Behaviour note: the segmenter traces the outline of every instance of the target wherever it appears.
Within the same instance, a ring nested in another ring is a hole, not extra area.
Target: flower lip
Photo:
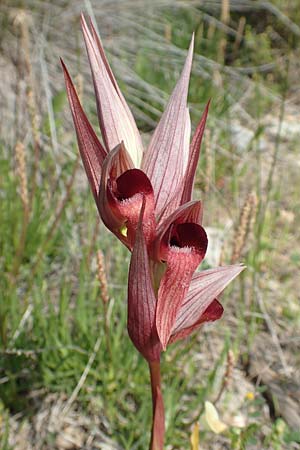
[[[172,247],[186,248],[185,247],[191,248],[198,252],[205,254],[207,247],[207,236],[205,231],[203,227],[195,223],[181,223],[173,226],[170,234],[169,241],[169,245]]]
[[[152,194],[153,190],[150,181],[146,175],[141,170],[137,169],[130,169],[125,172],[118,177],[115,182],[115,190],[114,194],[119,201],[123,201],[127,200],[131,198],[137,194]]]
[[[167,231],[161,241],[160,253],[162,262],[166,260],[169,252],[194,253],[198,255],[202,261],[205,255],[208,245],[208,241],[206,233],[204,229],[201,225],[194,223],[189,222],[185,223],[173,224]]]

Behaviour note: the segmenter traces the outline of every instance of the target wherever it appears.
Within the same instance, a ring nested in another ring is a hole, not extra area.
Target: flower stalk
[[[164,406],[161,391],[161,382],[160,361],[149,361],[150,379],[151,383],[152,403],[153,412],[152,419],[152,425],[151,438],[149,450],[163,450],[165,430]]]

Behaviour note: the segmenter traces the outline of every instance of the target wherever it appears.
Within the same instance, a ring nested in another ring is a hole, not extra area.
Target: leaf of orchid
[[[125,222],[124,217],[116,213],[116,208],[113,208],[115,201],[114,197],[110,194],[110,190],[108,189],[109,181],[112,176],[115,180],[123,173],[133,167],[133,164],[130,157],[125,148],[123,142],[114,148],[106,157],[103,163],[99,195],[97,201],[97,205],[102,219],[107,228],[114,232],[121,241],[125,243],[126,241],[122,235],[120,230],[121,230]]]
[[[164,410],[164,406],[163,399],[161,391],[159,387],[156,388],[155,405],[153,423],[153,427],[152,432],[150,448],[156,450],[163,450],[164,446],[165,425]]]
[[[155,318],[156,298],[153,289],[146,242],[143,231],[143,219],[145,208],[145,198],[140,213],[140,217],[136,233],[136,236],[131,258],[128,279],[128,320],[127,324],[129,336],[137,349],[144,357],[148,361],[158,361],[160,357],[161,347],[155,328]]]
[[[202,217],[203,213],[202,204],[200,201],[191,201],[181,206],[177,209],[166,219],[160,224],[157,230],[156,237],[154,245],[154,255],[153,255],[156,260],[161,260],[161,249],[162,241],[168,230],[172,224],[177,224],[186,222],[202,224]]]
[[[205,231],[200,225],[193,223],[179,223],[172,227],[168,237],[169,243],[162,253],[162,257],[166,259],[166,270],[161,280],[158,292],[158,299],[156,311],[156,325],[158,334],[164,350],[165,349],[170,337],[175,322],[182,303],[188,291],[193,274],[197,267],[203,259],[207,248],[207,237]]]
[[[158,216],[166,206],[181,184],[185,173],[189,156],[189,145],[187,145],[188,124],[187,103],[188,86],[192,62],[193,48],[193,43],[194,39],[192,39],[185,64],[180,78],[171,96],[168,104],[156,128],[148,148],[144,156],[142,166],[151,181],[154,189],[156,200],[156,209]]]
[[[100,181],[101,176],[102,164],[107,153],[98,139],[93,129],[82,108],[77,94],[71,78],[63,61],[61,59],[61,62],[64,74],[67,93],[77,137],[79,149],[86,173],[95,199],[98,197]]]
[[[98,115],[102,135],[107,151],[111,150],[122,141],[123,141],[136,167],[139,167],[143,154],[143,148],[141,138],[132,115],[129,110],[128,106],[125,107],[125,100],[121,94],[119,88],[116,88],[116,81],[113,77],[106,58],[107,57],[103,57],[104,51],[99,38],[96,39],[96,32],[93,28],[91,33],[82,14],[81,18],[83,34],[90,63],[93,79],[97,103]]]
[[[191,143],[190,150],[190,154],[186,173],[185,177],[185,181],[184,188],[181,200],[181,205],[191,200],[194,183],[194,180],[199,158],[202,140],[206,122],[210,104],[210,100],[206,106],[205,110],[196,129]]]
[[[172,334],[169,340],[168,345],[177,341],[183,339],[187,337],[200,327],[200,326],[206,322],[210,322],[215,321],[221,318],[223,314],[224,310],[222,306],[217,299],[214,299],[207,308],[193,325],[189,326],[186,328],[182,328]]]
[[[195,273],[192,279],[187,295],[178,312],[172,331],[172,336],[178,333],[182,330],[194,326],[217,296],[222,292],[231,281],[245,269],[245,267],[241,265],[233,265],[231,266],[224,266]]]

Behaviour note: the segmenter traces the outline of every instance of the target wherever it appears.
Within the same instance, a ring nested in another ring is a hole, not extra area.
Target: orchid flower
[[[103,144],[99,140],[82,107],[67,69],[62,61],[68,97],[76,131],[79,148],[84,166],[99,213],[104,223],[132,253],[128,281],[128,333],[134,345],[149,363],[151,378],[153,405],[153,422],[150,450],[162,450],[164,438],[164,411],[160,383],[160,354],[171,343],[188,336],[205,322],[220,319],[223,309],[217,298],[225,288],[245,267],[237,265],[196,272],[207,251],[207,236],[202,224],[203,207],[200,201],[192,201],[193,184],[209,107],[209,101],[206,107],[190,143],[191,126],[187,102],[188,88],[192,62],[194,37],[191,41],[184,67],[163,114],[153,134],[148,148],[144,150],[140,135],[131,112],[118,86],[107,59],[100,39],[92,23],[88,26],[82,15],[82,28],[93,79],[99,122]]]

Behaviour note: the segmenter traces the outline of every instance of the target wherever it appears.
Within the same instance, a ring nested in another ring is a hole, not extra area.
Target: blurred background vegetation
[[[128,339],[126,328],[126,282],[129,254],[100,224],[79,158],[59,61],[62,56],[74,78],[87,113],[97,128],[96,112],[91,80],[79,24],[79,16],[82,11],[91,17],[97,25],[116,76],[147,142],[181,70],[191,36],[195,32],[195,53],[189,95],[192,124],[196,125],[209,98],[212,103],[198,171],[195,198],[203,199],[205,206],[204,224],[209,231],[210,247],[203,268],[233,262],[244,262],[248,268],[223,297],[225,313],[221,321],[204,327],[200,333],[170,348],[163,358],[164,393],[166,401],[167,449],[198,449],[197,438],[202,449],[300,449],[300,307],[299,303],[300,235],[299,171],[300,103],[299,59],[300,17],[299,1],[209,0],[136,0],[56,0],[52,2],[33,0],[2,0],[0,7],[0,273],[0,449],[147,449],[151,409],[147,367]],[[222,434],[214,434],[205,421],[204,403],[207,399],[214,403],[227,427]],[[109,302],[104,302],[105,292],[98,276],[102,264],[107,275]]]

